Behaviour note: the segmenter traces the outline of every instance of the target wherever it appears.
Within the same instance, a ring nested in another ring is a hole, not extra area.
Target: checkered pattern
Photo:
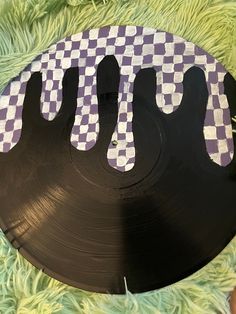
[[[43,78],[43,85],[41,97],[43,116],[50,121],[55,117],[61,105],[62,99],[62,79],[67,68],[79,66],[79,82],[76,117],[71,136],[72,145],[81,150],[88,150],[95,144],[99,130],[99,125],[96,90],[96,68],[105,55],[114,55],[120,67],[121,74],[119,92],[119,112],[117,125],[108,148],[107,156],[109,164],[120,171],[129,171],[135,164],[135,150],[132,129],[132,109],[133,83],[137,72],[142,68],[154,67],[157,73],[157,91],[156,98],[157,104],[167,115],[177,109],[182,99],[183,90],[182,81],[185,72],[194,65],[201,67],[205,72],[209,94],[204,131],[208,153],[215,162],[221,165],[226,165],[231,161],[233,154],[232,130],[227,100],[224,94],[223,81],[226,70],[216,60],[194,44],[174,35],[152,29],[132,26],[113,26],[83,32],[66,38],[54,45],[45,53],[39,56],[17,77],[7,86],[0,98],[0,151],[8,152],[19,140],[22,126],[21,117],[23,101],[27,82],[32,72],[41,71]],[[113,140],[117,140],[117,145],[112,145]]]

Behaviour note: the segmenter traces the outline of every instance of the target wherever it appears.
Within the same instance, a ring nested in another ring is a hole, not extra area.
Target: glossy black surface
[[[63,82],[63,104],[56,118],[50,122],[43,119],[40,112],[41,73],[33,74],[28,84],[24,103],[22,136],[18,144],[8,153],[0,154],[0,210],[1,226],[11,242],[27,259],[50,275],[66,283],[88,290],[113,293],[125,293],[125,279],[130,292],[141,292],[156,289],[175,282],[196,271],[216,256],[235,235],[236,223],[235,193],[236,189],[236,168],[235,157],[228,167],[221,167],[211,161],[207,152],[203,132],[203,128],[208,95],[204,74],[201,69],[194,67],[188,70],[184,77],[184,95],[179,109],[170,115],[166,115],[159,110],[155,102],[156,76],[154,69],[143,69],[137,75],[135,81],[133,107],[133,127],[136,155],[136,161],[133,169],[123,173],[110,167],[106,156],[109,143],[117,121],[118,105],[119,67],[114,57],[108,56],[100,63],[97,71],[100,131],[96,145],[89,151],[78,151],[70,143],[70,134],[75,114],[79,72],[77,68],[67,70]],[[225,80],[225,92],[228,98],[232,115],[236,115],[236,83],[228,73]]]

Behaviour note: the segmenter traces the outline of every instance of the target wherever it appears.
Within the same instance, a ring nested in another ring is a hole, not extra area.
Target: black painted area
[[[184,95],[179,109],[170,115],[163,114],[155,104],[156,75],[153,69],[144,69],[139,72],[135,80],[133,107],[134,116],[133,125],[136,154],[136,161],[133,170],[122,173],[110,167],[106,157],[107,149],[117,121],[118,107],[117,101],[119,80],[119,67],[114,57],[108,56],[100,63],[97,70],[100,131],[96,145],[89,151],[77,151],[70,143],[70,135],[75,116],[79,70],[75,68],[67,70],[63,82],[63,104],[56,118],[50,122],[43,119],[40,113],[41,74],[37,73],[33,74],[28,84],[24,103],[22,136],[18,144],[8,153],[0,155],[0,216],[1,226],[11,242],[27,259],[50,275],[66,283],[88,290],[113,293],[125,293],[124,276],[130,292],[141,292],[159,288],[168,285],[189,275],[207,263],[220,252],[236,233],[236,211],[235,207],[236,173],[235,159],[226,167],[221,167],[211,161],[206,150],[203,129],[208,94],[204,74],[201,69],[193,67],[184,76]],[[225,79],[225,89],[230,105],[231,113],[235,115],[236,101],[236,83],[228,74]]]

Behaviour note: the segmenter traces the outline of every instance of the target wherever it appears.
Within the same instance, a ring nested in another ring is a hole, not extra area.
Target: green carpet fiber
[[[29,63],[39,54],[46,49],[53,43],[67,36],[84,30],[107,25],[139,25],[169,31],[195,43],[217,58],[236,78],[236,1],[218,0],[110,0],[104,1],[72,0],[0,0],[0,90]],[[48,314],[53,313],[68,314],[80,313],[93,314],[112,313],[133,314],[140,313],[171,314],[175,313],[184,314],[203,314],[230,313],[228,301],[229,293],[236,284],[236,238],[209,264],[193,275],[171,286],[147,293],[139,294],[131,294],[128,290],[125,296],[105,295],[87,292],[67,286],[50,278],[32,266],[19,255],[17,251],[10,246],[1,231],[0,234],[0,314],[36,314],[41,313]]]

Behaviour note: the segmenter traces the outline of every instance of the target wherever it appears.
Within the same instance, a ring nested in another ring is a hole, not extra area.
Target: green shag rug
[[[59,40],[74,33],[107,25],[134,25],[147,26],[171,32],[195,43],[217,58],[236,78],[236,0],[102,0],[0,0],[0,89],[1,91],[11,78],[15,76],[40,53]],[[236,238],[208,265],[193,275],[171,286],[148,293],[138,294],[131,294],[128,290],[125,296],[103,295],[84,291],[70,287],[50,278],[32,266],[25,260],[9,244],[0,231],[0,314],[49,314],[53,313],[64,314],[82,313],[87,314],[147,314],[151,313],[160,314],[203,314],[230,313],[228,301],[229,293],[236,284]]]

